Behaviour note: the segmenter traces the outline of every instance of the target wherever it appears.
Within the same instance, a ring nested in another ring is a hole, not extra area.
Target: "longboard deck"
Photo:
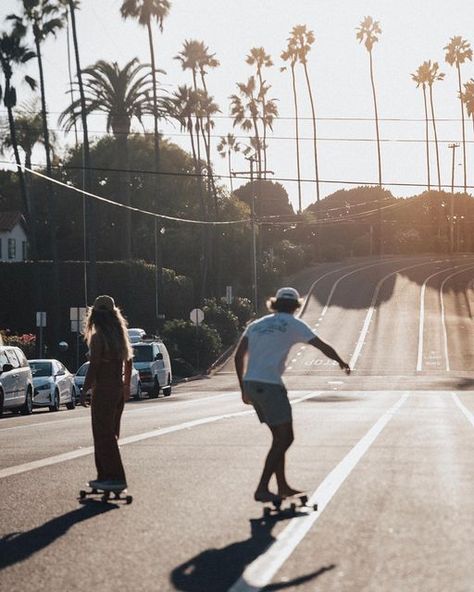
[[[318,504],[308,504],[308,495],[306,492],[302,492],[295,495],[282,498],[277,498],[273,500],[262,502],[263,506],[263,512],[265,517],[276,514],[282,514],[287,513],[292,515],[296,515],[296,513],[302,511],[306,513],[318,510]]]
[[[99,496],[102,502],[106,503],[110,501],[124,501],[127,505],[132,503],[133,497],[127,494],[127,489],[104,489],[100,488],[92,487],[88,484],[89,490],[80,490],[79,495],[79,501],[84,502],[88,497],[92,497]]]

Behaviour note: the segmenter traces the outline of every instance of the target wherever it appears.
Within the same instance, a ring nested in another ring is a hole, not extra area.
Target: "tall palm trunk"
[[[262,117],[263,129],[263,145],[261,149],[263,153],[263,178],[266,179],[267,163],[267,148],[266,144],[267,132],[267,124],[265,119],[266,113],[266,104],[264,94],[262,98],[263,119]],[[260,66],[257,70],[258,78],[259,78],[260,88],[263,88],[263,80]],[[260,152],[260,145],[259,150]],[[261,156],[260,159],[261,162]]]
[[[429,123],[427,102],[426,91],[426,86],[423,82],[422,88],[423,92],[424,105],[425,119],[425,139],[426,155],[427,177],[427,188],[429,192],[431,188],[430,171],[430,162],[429,139]]]
[[[88,192],[92,192],[92,176],[90,150],[88,135],[87,112],[81,66],[75,14],[74,0],[68,0],[70,15],[76,66],[76,73],[78,81],[79,92],[81,107],[81,118],[83,137],[83,162],[84,172],[83,176],[84,184],[84,190]],[[97,294],[96,251],[96,209],[95,202],[91,199],[83,198],[85,226],[83,230],[87,241],[87,249],[90,263],[89,276],[85,281],[84,294],[85,302],[91,302]]]
[[[300,165],[299,135],[299,122],[298,109],[297,92],[296,85],[295,66],[292,62],[291,66],[292,86],[294,103],[295,115],[295,129],[296,151],[297,172],[298,194],[298,212],[301,213],[302,211],[301,178]]]
[[[438,186],[438,190],[441,191],[441,179],[440,166],[439,149],[437,132],[436,121],[433,98],[432,85],[429,85],[429,95],[432,119],[432,121],[435,143],[435,149],[437,165]]]
[[[316,190],[317,202],[321,201],[320,200],[319,174],[318,163],[317,137],[316,114],[312,90],[311,86],[306,62],[303,63],[305,77],[309,96],[312,114],[313,139],[314,155],[315,172],[316,186]]]
[[[465,126],[464,105],[462,99],[462,93],[461,72],[459,63],[457,62],[458,81],[459,95],[461,108],[462,124],[462,133],[463,155],[463,173],[464,189],[464,193],[468,192],[467,191],[467,176],[466,153],[466,149]]]
[[[369,50],[370,77],[373,96],[375,119],[378,162],[378,181],[380,188],[382,185],[382,173],[381,154],[380,141],[379,126],[377,102],[375,84],[374,80],[372,52]],[[383,252],[382,223],[382,216],[380,200],[380,195],[377,204],[377,222],[378,234],[377,238],[378,246],[377,250],[380,256]]]
[[[119,172],[117,178],[118,183],[117,192],[121,197],[121,201],[124,205],[131,206],[129,183],[129,173],[127,172],[129,168],[129,157],[128,132],[121,128],[116,134],[115,139],[118,152],[118,166]],[[124,260],[132,260],[132,222],[131,209],[125,208],[123,215],[124,228],[123,247],[122,252]],[[122,237],[121,231],[119,231]]]
[[[229,147],[228,154],[228,168],[230,185],[231,195],[233,192],[232,171],[231,158],[231,150]]]
[[[158,117],[157,85],[155,56],[152,30],[151,23],[151,18],[147,22],[147,26],[149,45],[152,72],[153,90],[153,102],[154,112],[153,116],[154,120],[154,156],[155,172],[159,173],[160,149],[159,140]],[[159,185],[159,175],[156,175],[155,186]]]
[[[40,82],[40,89],[41,109],[43,133],[44,144],[45,148],[47,177],[52,177],[52,170],[50,144],[46,102],[45,91],[44,73],[43,66],[40,39],[36,33],[34,37],[38,63]],[[48,182],[47,186],[50,241],[50,251],[53,262],[57,262],[58,257],[56,235],[56,216],[52,183]]]

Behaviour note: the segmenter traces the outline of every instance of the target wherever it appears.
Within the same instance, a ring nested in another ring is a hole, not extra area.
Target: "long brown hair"
[[[130,343],[127,330],[128,325],[119,308],[115,306],[110,296],[111,306],[104,306],[98,305],[99,299],[105,297],[98,297],[93,307],[88,308],[87,316],[85,321],[84,336],[86,343],[90,346],[91,339],[94,334],[99,337],[106,353],[112,357],[121,359],[125,361],[133,358],[133,352]]]

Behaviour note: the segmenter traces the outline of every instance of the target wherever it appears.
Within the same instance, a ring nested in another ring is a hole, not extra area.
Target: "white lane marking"
[[[312,495],[308,503],[311,504],[318,503],[318,512],[310,512],[307,516],[294,518],[289,523],[278,535],[273,543],[258,558],[248,565],[241,577],[227,592],[257,592],[269,584],[277,572],[290,556],[313,525],[320,517],[335,494],[388,423],[398,411],[410,395],[406,392],[389,410],[385,412],[373,426],[328,475]]]
[[[140,405],[140,409],[130,409],[126,407],[123,416],[128,417],[132,415],[145,414],[151,415],[152,411],[159,409],[153,405],[155,404],[162,404],[166,405],[166,408],[185,407],[204,401],[219,399],[225,397],[234,396],[241,391],[230,391],[223,394],[197,398],[190,401],[175,401],[167,403],[150,402]],[[4,432],[12,430],[18,430],[42,426],[51,426],[68,422],[86,420],[90,423],[90,415],[78,415],[75,417],[67,417],[67,418],[34,423],[16,426],[12,426],[4,428],[0,428],[0,435]],[[5,417],[2,421],[6,421]]]
[[[460,400],[456,393],[451,393],[451,395],[455,403],[465,416],[474,428],[474,415]]]
[[[446,282],[454,276],[474,268],[474,266],[453,273],[446,277],[441,284],[439,294],[441,306],[441,318],[442,330],[444,346],[444,351],[446,366],[446,371],[450,371],[450,366],[448,348],[447,328],[446,323],[445,311],[443,291],[445,286]]]
[[[452,268],[445,268],[435,272],[426,278],[422,286],[420,294],[420,309],[419,320],[418,343],[418,351],[416,371],[422,371],[423,365],[423,348],[424,328],[425,308],[424,303],[426,287],[428,282],[434,277],[452,269]],[[457,265],[453,269],[457,269],[462,265]]]
[[[120,446],[156,437],[206,424],[213,423],[221,420],[250,415],[255,413],[253,409],[251,410],[211,416],[174,425],[130,436],[120,439]],[[87,447],[57,455],[18,465],[5,468],[0,470],[0,479],[47,466],[71,460],[92,454],[94,451],[94,447]],[[316,397],[320,395],[322,391],[314,391],[297,398],[291,399],[290,402],[293,405],[301,402],[307,399]]]
[[[427,264],[425,260],[424,262],[404,267],[391,272],[380,279],[375,288],[371,302],[358,340],[356,346],[349,363],[351,369],[355,369],[356,364],[360,355],[365,339],[367,335],[370,323],[374,312],[377,299],[380,289],[385,281],[390,277],[400,272]],[[443,261],[436,261],[433,263],[440,263]]]

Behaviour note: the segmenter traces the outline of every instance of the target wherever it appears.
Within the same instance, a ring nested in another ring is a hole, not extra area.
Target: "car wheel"
[[[20,411],[22,415],[29,415],[31,414],[33,410],[32,392],[29,388],[26,395],[26,396],[24,405],[20,408]]]
[[[75,409],[76,405],[76,392],[75,387],[72,387],[70,395],[71,397],[70,403],[69,401],[66,405],[66,406],[68,410],[72,410]]]
[[[172,389],[170,376],[168,376],[168,382],[167,386],[163,388],[163,393],[165,397],[167,397],[171,395]]]
[[[154,380],[154,384],[153,388],[149,394],[149,397],[152,398],[157,398],[159,395],[160,387],[159,382],[157,377],[156,376]]]
[[[137,390],[134,396],[134,400],[138,400],[138,401],[142,399],[142,395],[141,382],[139,381],[137,385]]]
[[[51,405],[50,404],[49,409],[51,412],[55,412],[59,411],[60,405],[60,400],[59,391],[56,390],[54,394],[54,398],[53,405]]]

